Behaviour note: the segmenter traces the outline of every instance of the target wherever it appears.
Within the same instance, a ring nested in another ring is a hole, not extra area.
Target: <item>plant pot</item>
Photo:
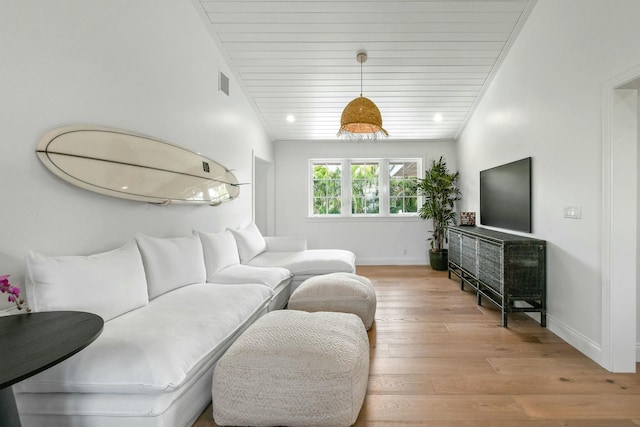
[[[429,258],[430,264],[433,270],[440,271],[446,271],[448,268],[448,249],[444,249],[440,251],[429,251]]]

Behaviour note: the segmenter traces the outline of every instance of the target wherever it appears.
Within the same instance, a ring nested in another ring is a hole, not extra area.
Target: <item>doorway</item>
[[[253,221],[261,232],[265,236],[274,234],[274,219],[273,214],[274,210],[273,205],[274,196],[273,189],[273,164],[253,154]]]
[[[638,357],[637,347],[639,340],[638,329],[638,247],[640,224],[638,217],[639,186],[638,177],[639,114],[640,66],[606,83],[604,88],[603,159],[603,207],[602,238],[603,242],[602,269],[602,350],[601,365],[613,372],[635,372]]]

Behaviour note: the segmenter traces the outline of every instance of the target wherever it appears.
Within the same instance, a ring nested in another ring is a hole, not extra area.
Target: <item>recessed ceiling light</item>
[[[291,115],[293,114],[288,114],[286,118],[287,122],[291,123],[295,122],[295,116]]]
[[[444,118],[442,114],[438,113],[433,116],[433,120],[436,122],[442,122]]]

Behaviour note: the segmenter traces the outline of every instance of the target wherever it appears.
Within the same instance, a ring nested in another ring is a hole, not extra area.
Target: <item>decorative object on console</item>
[[[374,140],[387,137],[388,133],[382,126],[382,119],[381,114],[377,106],[369,99],[362,96],[362,65],[367,59],[367,54],[363,51],[359,51],[356,58],[360,65],[360,97],[353,99],[344,109],[341,116],[341,126],[337,136],[359,141],[368,140]]]
[[[474,212],[461,212],[460,215],[460,224],[458,225],[465,226],[475,226],[476,224],[476,213]]]
[[[447,271],[447,262],[448,250],[443,247],[447,237],[447,229],[450,224],[455,224],[455,214],[454,207],[455,201],[459,200],[461,195],[457,182],[459,175],[458,170],[454,173],[449,172],[447,165],[442,156],[437,161],[433,160],[430,168],[425,171],[425,177],[417,180],[418,193],[424,197],[424,202],[418,213],[422,219],[432,219],[432,235],[429,239],[431,246],[429,253],[430,264],[434,270]]]
[[[215,161],[182,147],[151,138],[119,130],[92,126],[68,126],[51,130],[40,141],[37,148],[37,155],[47,168],[64,180],[82,188],[110,196],[165,205],[172,203],[207,204],[216,206],[239,197],[240,185],[232,172]]]

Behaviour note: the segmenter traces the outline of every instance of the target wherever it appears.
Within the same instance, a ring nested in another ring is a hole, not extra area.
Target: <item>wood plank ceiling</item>
[[[197,0],[214,38],[233,68],[232,76],[240,79],[239,83],[260,114],[273,140],[336,140],[342,111],[348,102],[360,95],[360,65],[356,59],[357,51],[366,51],[369,59],[363,66],[363,95],[376,103],[382,113],[383,125],[393,140],[450,140],[458,137],[529,13],[535,0],[360,0],[275,0]],[[296,118],[293,124],[287,121],[288,114]],[[433,119],[438,113],[444,118],[439,122]]]

